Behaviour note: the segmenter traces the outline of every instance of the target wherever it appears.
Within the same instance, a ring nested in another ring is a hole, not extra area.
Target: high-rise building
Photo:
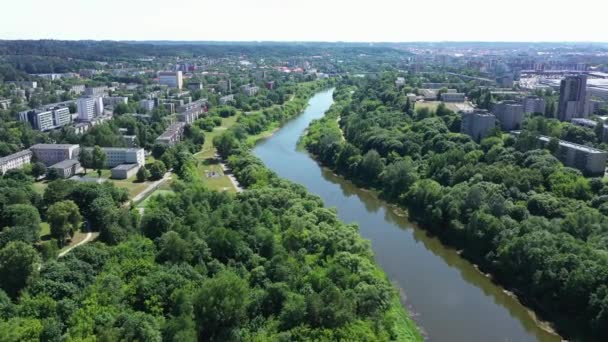
[[[587,117],[587,90],[586,92],[587,79],[587,75],[578,75],[576,76],[569,76],[561,81],[559,102],[558,109],[558,119],[561,121],[569,121],[573,118]]]
[[[495,128],[496,122],[496,117],[492,114],[485,110],[476,110],[471,112],[461,112],[462,117],[461,128],[461,132],[470,136],[475,140],[478,141],[488,135],[493,128]]]
[[[167,85],[168,87],[181,89],[183,85],[183,80],[182,71],[174,71],[170,72],[159,72],[158,74],[159,80],[159,84],[163,85]]]
[[[493,105],[492,112],[495,115],[499,122],[502,130],[507,131],[515,130],[519,130],[523,122],[524,116],[524,109],[522,104],[518,102],[514,101],[503,101]]]
[[[103,97],[82,97],[77,100],[78,114],[78,118],[82,121],[90,121],[96,117],[103,115],[104,106],[103,105]]]
[[[538,97],[533,96],[529,96],[522,99],[522,102],[524,113],[539,113],[544,115],[546,111],[546,103],[545,99]]]
[[[33,129],[42,131],[46,131],[64,126],[72,122],[72,117],[68,107],[56,106],[58,107],[52,107],[39,110],[30,110],[19,113],[19,119],[23,122],[29,122]]]

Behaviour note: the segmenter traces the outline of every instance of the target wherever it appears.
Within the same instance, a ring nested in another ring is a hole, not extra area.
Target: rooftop
[[[114,170],[125,170],[127,171],[137,167],[139,167],[139,165],[137,164],[121,164],[117,166],[111,169]]]
[[[608,152],[591,147],[574,143],[566,141],[560,140],[559,141],[560,146],[564,146],[583,151],[596,154],[604,154],[608,153]],[[548,142],[551,138],[547,136],[539,136],[539,140],[546,142]]]
[[[67,159],[50,166],[49,168],[60,168],[62,169],[70,167],[80,162],[78,160],[68,159]]]
[[[30,151],[32,149],[40,149],[38,150],[47,149],[67,149],[76,148],[80,146],[76,144],[37,144],[30,147]]]
[[[32,153],[31,151],[26,149],[3,157],[0,157],[0,164],[3,164],[9,161],[29,154],[31,155]]]

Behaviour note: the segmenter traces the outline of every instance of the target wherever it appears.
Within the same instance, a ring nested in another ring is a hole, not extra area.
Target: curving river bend
[[[285,125],[270,138],[260,141],[253,151],[266,165],[280,176],[305,186],[310,192],[320,196],[328,207],[335,207],[341,220],[345,222],[359,224],[361,235],[370,241],[378,263],[401,291],[406,305],[430,341],[461,341],[465,342],[486,341],[561,341],[560,337],[542,329],[526,308],[483,275],[468,262],[460,257],[455,250],[445,247],[439,240],[430,237],[405,218],[396,214],[393,207],[320,166],[304,151],[297,150],[297,142],[312,120],[322,117],[333,102],[333,90],[326,90],[318,93],[310,99],[307,109],[299,116]]]

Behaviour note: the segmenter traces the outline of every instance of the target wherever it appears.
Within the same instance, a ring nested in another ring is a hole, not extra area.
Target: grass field
[[[415,107],[416,111],[418,109],[427,108],[432,111],[435,111],[437,107],[441,102],[437,101],[430,101],[426,102],[417,102],[415,103]]]
[[[161,189],[159,188],[151,193],[151,194],[142,201],[136,205],[138,208],[142,208],[146,207],[146,206],[150,199],[151,199],[158,196],[170,194],[175,193],[171,190]]]
[[[200,176],[203,181],[209,189],[220,191],[228,191],[233,193],[237,192],[230,180],[224,173],[221,166],[215,157],[217,151],[213,145],[212,141],[214,137],[220,134],[227,129],[233,126],[236,122],[239,114],[226,118],[222,118],[222,125],[214,128],[213,132],[205,132],[205,142],[200,152],[195,155],[198,162],[197,168]],[[207,177],[205,172],[211,172],[214,171],[221,175],[217,177]]]

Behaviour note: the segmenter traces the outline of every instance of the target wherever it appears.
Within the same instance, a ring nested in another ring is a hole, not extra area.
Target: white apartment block
[[[181,89],[183,85],[183,79],[182,72],[180,71],[176,71],[172,72],[159,72],[158,75],[159,80],[159,84],[163,85],[167,85],[169,87],[174,88]]]
[[[30,147],[31,151],[37,160],[43,163],[47,166],[50,166],[60,162],[68,159],[72,159],[77,160],[79,156],[80,149],[79,145],[73,144],[37,144]]]
[[[90,121],[96,117],[102,115],[104,108],[103,101],[102,97],[82,97],[77,100],[78,116],[79,120],[84,121]]]
[[[140,101],[139,102],[139,107],[147,112],[148,112],[152,111],[155,107],[155,101],[153,100],[142,100]]]
[[[106,106],[116,106],[120,104],[128,104],[128,97],[118,96],[110,96],[108,97],[103,97],[103,105]]]
[[[142,148],[123,148],[107,147],[103,147],[100,149],[106,153],[106,166],[109,168],[113,168],[121,164],[137,164],[140,166],[145,165],[145,150]],[[94,149],[92,148],[88,147],[83,150],[91,151]]]
[[[8,170],[20,168],[31,163],[32,152],[29,150],[25,150],[0,158],[0,175],[2,175],[8,171]]]

